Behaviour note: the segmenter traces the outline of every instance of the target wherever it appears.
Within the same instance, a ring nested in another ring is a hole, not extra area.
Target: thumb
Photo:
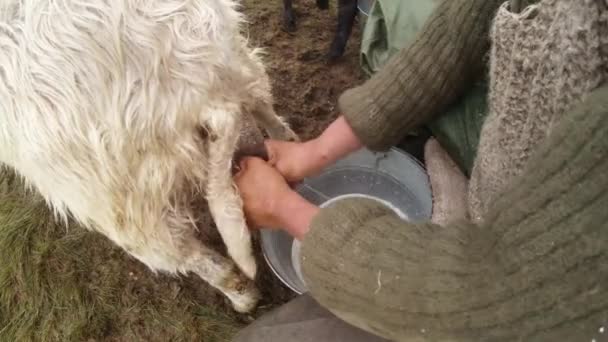
[[[266,148],[267,154],[267,160],[268,164],[272,166],[276,166],[277,163],[279,158],[279,154],[277,150],[276,142],[273,140],[269,139],[264,141],[264,144]]]
[[[246,158],[242,158],[239,162],[239,165],[241,172],[247,169],[248,165],[248,163],[249,157],[244,157]]]
[[[233,175],[234,180],[238,182],[244,175],[247,170],[247,158],[243,158],[239,161],[238,166],[238,171]]]

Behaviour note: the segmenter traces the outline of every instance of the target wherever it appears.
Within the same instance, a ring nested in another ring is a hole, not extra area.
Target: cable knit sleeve
[[[303,243],[303,272],[311,293],[317,301],[351,324],[396,341],[604,341],[608,336],[608,129],[608,86],[594,92],[576,109],[567,114],[535,153],[524,171],[493,205],[481,227],[466,222],[441,228],[430,223],[412,224],[402,221],[376,202],[357,200],[339,201],[320,211]]]
[[[489,48],[489,32],[492,20],[497,9],[504,0],[444,0],[435,10],[412,43],[390,59],[380,71],[364,84],[343,93],[339,100],[340,110],[359,138],[369,148],[375,150],[385,150],[398,143],[409,130],[428,121],[445,109],[467,90],[472,83],[479,77],[483,69],[485,56]]]

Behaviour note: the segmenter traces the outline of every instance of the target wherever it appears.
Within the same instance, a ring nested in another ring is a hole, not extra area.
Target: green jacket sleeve
[[[564,117],[535,153],[526,169],[493,205],[482,226],[465,223],[455,224],[442,228],[429,223],[411,224],[400,220],[386,208],[368,200],[342,200],[320,211],[303,243],[303,273],[311,294],[318,302],[349,323],[395,341],[580,341],[603,340],[602,328],[608,321],[608,162],[608,86],[594,92],[580,105]]]
[[[445,109],[467,90],[472,83],[480,76],[484,66],[484,57],[489,48],[489,30],[496,11],[504,0],[444,0],[435,10],[412,43],[391,58],[383,68],[364,84],[343,93],[338,101],[341,112],[363,143],[369,148],[375,150],[385,150],[398,143],[409,130],[426,122]]]

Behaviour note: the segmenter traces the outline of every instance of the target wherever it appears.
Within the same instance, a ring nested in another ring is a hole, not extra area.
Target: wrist
[[[332,164],[335,160],[331,154],[331,147],[324,141],[319,138],[312,139],[298,145],[299,166],[293,167],[294,172],[290,173],[288,171],[286,178],[289,182],[299,182],[306,178],[315,176],[322,172],[323,169]]]
[[[313,147],[317,157],[323,165],[325,167],[345,157],[351,153],[363,147],[358,138],[343,116],[340,116],[317,138],[313,140]]]
[[[333,163],[335,160],[332,154],[331,144],[322,136],[316,138],[308,141],[304,144],[307,144],[306,149],[311,152],[309,154],[312,159],[312,163],[316,170],[321,170]]]
[[[301,240],[306,234],[314,217],[318,214],[319,208],[306,200],[295,191],[291,191],[278,203],[278,208],[276,208],[277,217],[282,229],[295,238]]]

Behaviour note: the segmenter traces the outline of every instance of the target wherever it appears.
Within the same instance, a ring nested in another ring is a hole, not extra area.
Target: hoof
[[[253,282],[250,282],[250,286],[239,296],[231,299],[232,306],[234,310],[240,313],[249,313],[255,310],[260,299],[261,299],[261,295],[259,291],[255,286]]]
[[[283,17],[283,29],[287,32],[295,32],[297,28],[295,19],[294,15],[289,13],[285,13]]]
[[[295,32],[297,29],[295,23],[284,23],[283,28],[284,31],[291,33]]]
[[[343,54],[344,53],[338,53],[331,51],[325,55],[325,58],[326,64],[331,65],[338,63],[342,58]]]

